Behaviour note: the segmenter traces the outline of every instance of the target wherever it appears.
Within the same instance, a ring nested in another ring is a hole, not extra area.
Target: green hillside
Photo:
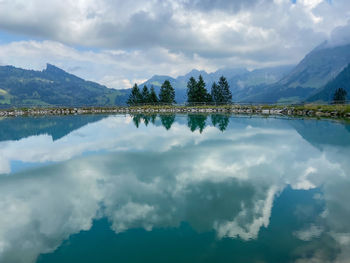
[[[48,64],[46,69],[42,71],[27,70],[13,67],[14,66],[0,66],[0,106],[5,107],[9,105],[62,105],[67,106],[92,105],[108,105],[121,104],[125,101],[127,96],[126,91],[120,91],[108,88],[99,84],[90,81],[86,81],[78,77],[68,73],[59,68],[52,65]]]
[[[257,87],[250,92],[250,96],[245,97],[242,101],[247,102],[273,103],[277,102],[282,103],[296,103],[305,101],[311,96],[319,92],[328,82],[336,77],[350,62],[350,44],[336,47],[328,47],[326,42],[320,46],[316,48],[305,57],[290,73],[275,84]],[[329,101],[329,95],[326,101]]]
[[[308,54],[291,72],[291,73],[281,80],[278,84],[291,88],[299,87],[306,88],[321,88],[340,73],[349,62],[350,64],[350,45],[347,45],[335,47],[327,47],[326,42],[324,44],[318,47]]]
[[[350,93],[350,63],[336,78],[332,80],[319,92],[309,98],[308,101],[313,102],[318,101],[327,102],[331,102],[333,99],[334,94],[337,89],[342,88],[347,91],[348,97],[347,99],[349,99]]]

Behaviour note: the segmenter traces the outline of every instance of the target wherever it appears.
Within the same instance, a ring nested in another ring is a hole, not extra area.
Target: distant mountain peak
[[[48,63],[46,65],[46,70],[63,70],[58,67],[52,64]]]
[[[162,78],[162,79],[165,78],[170,79],[174,79],[172,77],[165,75],[153,75],[151,78],[151,79]]]
[[[63,73],[68,74],[67,72],[60,68],[52,64],[47,63],[45,71],[44,69],[43,72],[58,73]]]
[[[189,72],[191,73],[192,72],[198,72],[196,73],[201,72],[206,72],[203,70],[193,69]]]

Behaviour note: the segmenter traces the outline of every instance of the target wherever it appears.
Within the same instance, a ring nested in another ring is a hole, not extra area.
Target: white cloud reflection
[[[207,126],[202,133],[190,131],[182,121],[176,122],[168,132],[161,125],[135,128],[129,117],[115,116],[85,126],[56,141],[48,135],[33,136],[16,141],[0,141],[1,173],[11,173],[11,162],[35,163],[58,162],[40,167],[36,167],[0,177],[0,262],[34,262],[39,254],[51,252],[72,234],[91,229],[93,219],[107,217],[116,233],[139,227],[149,230],[155,227],[177,227],[184,221],[200,232],[215,230],[218,237],[240,238],[244,240],[256,239],[262,227],[268,227],[275,198],[289,185],[294,189],[304,190],[319,187],[323,188],[323,195],[316,197],[325,201],[325,211],[311,228],[296,229],[295,235],[304,240],[311,240],[315,237],[326,234],[338,243],[341,249],[337,262],[343,262],[348,252],[350,226],[347,222],[350,212],[343,200],[350,200],[347,188],[350,184],[349,177],[348,148],[341,149],[328,146],[322,151],[308,143],[285,121],[266,119],[251,120],[231,119],[231,127],[224,133],[211,126]]]

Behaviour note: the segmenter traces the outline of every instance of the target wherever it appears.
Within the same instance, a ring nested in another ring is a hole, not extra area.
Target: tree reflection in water
[[[193,132],[197,130],[202,133],[207,124],[206,122],[209,115],[195,114],[188,114],[187,117],[187,125],[189,129]],[[230,121],[230,115],[214,114],[210,115],[211,121],[213,126],[218,128],[221,132],[225,131]],[[131,115],[134,123],[135,127],[139,128],[141,122],[143,122],[147,127],[151,122],[154,126],[156,124],[157,114],[134,114],[136,115]],[[174,114],[158,114],[161,124],[166,130],[170,130],[172,126],[175,121],[176,115]]]
[[[189,114],[188,117],[188,126],[193,133],[195,130],[199,129],[199,132],[202,133],[206,125],[207,115],[191,114]]]

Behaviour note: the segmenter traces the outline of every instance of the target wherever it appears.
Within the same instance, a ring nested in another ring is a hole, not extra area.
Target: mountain
[[[312,51],[292,70],[293,71],[278,83],[289,88],[299,87],[314,88],[318,88],[322,87],[327,84],[330,80],[336,77],[350,62],[350,43],[349,45],[334,47],[328,47],[326,43],[324,43]]]
[[[221,76],[225,76],[228,80],[234,77],[242,75],[249,73],[248,69],[242,68],[223,68],[211,73],[207,73],[206,71],[202,70],[198,70],[194,69],[185,75],[183,76],[179,76],[177,79],[177,84],[178,88],[186,89],[188,80],[192,77],[196,78],[197,80],[201,74],[204,80],[207,85],[207,89],[211,90],[210,89],[212,85],[215,81],[218,82],[218,81]]]
[[[161,84],[166,80],[169,80],[176,91],[176,95],[175,100],[179,103],[184,103],[187,99],[187,83],[191,76],[197,79],[201,74],[205,82],[207,90],[210,91],[214,81],[218,82],[218,81],[221,76],[225,76],[230,84],[233,95],[233,101],[239,101],[252,94],[255,94],[254,91],[261,86],[276,82],[289,73],[293,66],[281,66],[278,67],[258,69],[251,71],[244,68],[224,68],[208,74],[206,71],[194,69],[185,75],[174,78],[167,76],[162,76],[156,75],[145,82],[139,85],[140,89],[146,84],[149,88],[153,85],[156,91],[159,92]]]
[[[174,79],[172,77],[172,83],[175,88],[177,95],[177,102],[181,103],[186,101],[186,86],[188,79],[192,76],[196,78],[201,74],[204,80],[207,84],[207,89],[210,90],[212,83],[218,80],[222,74],[226,77],[230,85],[233,96],[233,101],[237,102],[264,103],[296,103],[306,101],[309,96],[311,101],[321,100],[322,101],[330,101],[336,87],[344,87],[348,75],[345,73],[338,79],[333,81],[344,69],[350,62],[350,44],[339,46],[331,46],[328,42],[324,42],[305,56],[299,64],[295,66],[283,66],[271,68],[265,68],[249,71],[246,69],[222,69],[212,73],[208,73],[204,71],[193,70],[187,74]],[[345,87],[350,95],[349,88]],[[331,84],[327,85],[328,81]]]
[[[270,84],[278,82],[280,80],[288,74],[294,67],[294,65],[285,65],[287,66],[282,66],[266,68],[256,69],[252,71],[249,71],[243,74],[240,74],[235,76],[228,80],[230,81],[232,86],[236,86],[241,89],[243,89],[247,87],[256,86],[264,84]]]
[[[350,93],[349,87],[345,85],[349,80],[349,67],[345,68],[350,64],[350,44],[334,47],[325,42],[306,55],[304,59],[296,66],[285,66],[257,69],[250,71],[244,68],[223,68],[211,73],[195,69],[184,75],[176,78],[164,75],[156,75],[138,86],[142,89],[145,84],[149,87],[153,86],[159,95],[161,85],[165,80],[169,80],[176,92],[175,100],[179,103],[187,102],[187,82],[193,75],[197,80],[200,74],[206,83],[206,87],[210,92],[213,81],[218,81],[222,75],[226,77],[230,85],[234,102],[269,103],[295,103],[306,101],[308,97],[310,101],[330,101],[336,88],[342,87]],[[90,81],[86,81],[52,65],[48,64],[46,69],[42,71],[25,70],[9,66],[0,66],[0,106],[18,105],[63,105],[68,106],[91,105],[125,105],[131,90],[132,89],[114,90]]]
[[[141,88],[145,85],[147,85],[149,89],[151,86],[158,87],[160,88],[163,83],[165,80],[169,80],[170,82],[173,86],[176,85],[176,79],[173,78],[169,76],[161,75],[154,75],[153,77],[140,85],[140,89]]]
[[[276,83],[274,84],[262,87],[258,90],[255,90],[251,96],[244,98],[244,101],[257,102],[269,102],[267,103],[282,102],[287,103],[304,101],[309,97],[319,92],[327,83],[338,75],[350,62],[350,45],[348,44],[343,46],[331,47],[325,42],[312,51],[286,76]]]
[[[86,81],[78,77],[68,73],[53,65],[47,64],[47,68],[42,71],[27,70],[18,68],[11,66],[0,66],[0,106],[13,105],[55,105],[74,106],[85,105],[111,105],[123,103],[126,99],[128,95],[127,91],[122,91],[111,89],[91,81]]]
[[[169,80],[171,84],[174,88],[176,92],[175,93],[175,101],[178,103],[184,102],[187,95],[184,89],[178,88],[179,86],[177,80],[169,76],[161,75],[154,75],[154,76],[145,82],[139,85],[140,90],[146,85],[149,89],[153,86],[157,94],[159,94],[161,86],[165,80]],[[130,93],[131,89],[127,91]]]
[[[289,65],[285,66],[272,67],[268,68],[256,69],[241,75],[236,76],[230,79],[229,78],[229,82],[233,96],[233,101],[240,102],[247,98],[260,92],[265,87],[269,85],[277,82],[288,74],[295,66]]]
[[[324,102],[331,102],[333,99],[334,94],[337,89],[342,88],[347,91],[347,96],[349,99],[350,95],[350,64],[348,64],[348,65],[336,78],[332,80],[320,91],[314,95],[309,98],[308,101],[313,102],[317,101]]]

